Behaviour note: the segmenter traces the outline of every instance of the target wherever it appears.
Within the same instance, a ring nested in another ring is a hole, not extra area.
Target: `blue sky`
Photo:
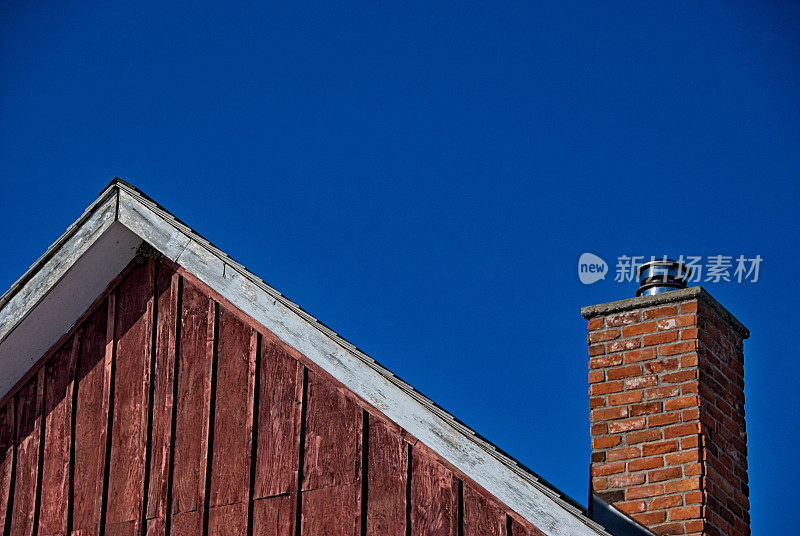
[[[585,502],[589,453],[585,329],[578,307],[632,296],[636,285],[605,280],[586,287],[577,278],[576,259],[588,250],[614,264],[618,255],[762,255],[759,282],[705,285],[754,333],[745,347],[753,534],[787,534],[797,526],[791,506],[800,503],[800,406],[797,350],[800,172],[800,5],[797,1],[568,2],[446,3],[193,3],[7,2],[0,4],[0,222],[5,237],[0,287],[8,288],[116,174],[131,181],[231,255],[460,418],[581,502]]]

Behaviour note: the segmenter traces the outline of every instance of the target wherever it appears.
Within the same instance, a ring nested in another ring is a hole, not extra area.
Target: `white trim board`
[[[76,224],[48,252],[1,300],[0,315],[0,396],[7,392],[39,357],[68,330],[105,287],[134,256],[143,240],[189,272],[288,344],[303,354],[361,398],[380,411],[539,529],[550,536],[588,536],[608,533],[568,499],[409,386],[245,269],[154,202],[123,181],[114,181]],[[44,326],[55,317],[67,319],[54,326]],[[36,300],[25,299],[21,296],[37,296]]]

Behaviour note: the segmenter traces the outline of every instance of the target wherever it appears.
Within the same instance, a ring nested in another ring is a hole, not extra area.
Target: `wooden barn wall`
[[[163,259],[136,259],[76,325],[0,403],[0,529],[5,536],[124,536],[146,534],[154,536],[248,536],[538,536],[542,534],[381,414],[357,398],[304,357],[225,302],[197,280]]]

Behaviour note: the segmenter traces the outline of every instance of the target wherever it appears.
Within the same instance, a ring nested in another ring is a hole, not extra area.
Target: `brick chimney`
[[[582,308],[582,315],[588,320],[590,417],[592,444],[590,489],[606,502],[623,511],[659,535],[689,535],[734,536],[750,534],[745,416],[743,340],[749,336],[749,331],[700,286]]]

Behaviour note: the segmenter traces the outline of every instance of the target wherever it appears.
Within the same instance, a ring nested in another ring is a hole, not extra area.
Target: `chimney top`
[[[649,295],[653,295],[678,289],[686,288],[686,282],[691,272],[690,268],[679,262],[665,257],[657,261],[654,258],[640,266],[637,271],[637,276],[641,285],[636,292],[636,296]]]
[[[594,305],[581,308],[581,315],[587,320],[605,315],[688,300],[696,299],[704,303],[713,309],[735,329],[744,340],[750,336],[750,331],[731,313],[701,286],[695,286],[652,295],[642,296]]]

